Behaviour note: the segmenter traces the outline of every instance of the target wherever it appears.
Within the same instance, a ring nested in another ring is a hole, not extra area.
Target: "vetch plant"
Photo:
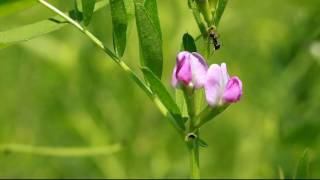
[[[184,51],[177,54],[177,63],[173,70],[172,81],[173,87],[182,89],[184,93],[188,111],[188,128],[186,132],[185,141],[186,141],[190,152],[190,156],[192,177],[196,178],[200,178],[199,161],[199,143],[204,143],[199,137],[199,128],[206,122],[210,120],[223,111],[229,104],[238,102],[242,95],[242,81],[236,76],[230,77],[227,70],[226,64],[222,62],[221,66],[214,64],[212,64],[209,69],[203,57],[199,54],[194,52],[192,53]],[[195,91],[201,88],[204,88],[208,107],[202,111],[199,115],[196,114],[195,105]]]
[[[161,80],[163,67],[162,35],[156,0],[81,0],[83,1],[75,0],[75,9],[66,14],[51,4],[44,0],[36,0],[41,4],[56,14],[57,16],[35,23],[11,30],[0,32],[0,48],[31,39],[41,35],[55,31],[69,24],[73,26],[81,32],[93,43],[117,64],[144,92],[152,101],[160,111],[173,125],[181,138],[185,142],[189,152],[191,178],[200,178],[199,146],[205,147],[206,143],[200,138],[200,128],[207,122],[211,120],[226,109],[231,103],[235,103],[239,101],[242,95],[242,81],[236,76],[230,77],[227,70],[227,66],[224,62],[221,65],[213,64],[209,66],[206,61],[216,50],[220,49],[221,45],[219,41],[217,32],[219,23],[227,3],[227,0],[188,0],[188,4],[193,14],[199,28],[201,34],[195,39],[187,33],[183,37],[183,50],[177,54],[175,67],[173,69],[171,85],[178,91],[183,91],[183,101],[187,108],[187,115],[182,114],[183,110],[172,97],[165,85]],[[110,49],[92,33],[87,28],[94,12],[106,6],[108,3],[112,19],[113,35],[113,50]],[[134,16],[139,37],[140,57],[140,66],[145,80],[137,75],[126,63],[123,57],[127,43],[127,32]],[[198,99],[197,92],[204,90],[207,104],[201,111],[196,108],[196,102]],[[205,42],[206,48],[203,50],[198,50],[197,43]],[[81,2],[82,9],[77,8]],[[135,8],[127,8],[132,5]]]

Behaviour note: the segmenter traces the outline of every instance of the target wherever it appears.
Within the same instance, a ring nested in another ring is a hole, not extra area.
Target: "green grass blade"
[[[306,149],[301,157],[298,162],[294,177],[294,179],[306,179],[308,178],[309,162],[308,149]]]

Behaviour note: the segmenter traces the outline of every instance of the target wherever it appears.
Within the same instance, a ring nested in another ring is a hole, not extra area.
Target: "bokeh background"
[[[68,26],[56,32],[16,45],[0,50],[0,144],[17,143],[39,146],[62,147],[77,147],[106,145],[120,142],[124,145],[120,152],[107,156],[67,158],[49,157],[16,153],[0,153],[0,178],[185,178],[189,176],[189,169],[187,151],[184,144],[178,137],[172,126],[163,117],[145,94],[122,72],[120,68],[99,50],[84,36],[72,27]],[[285,177],[289,178],[293,176],[297,163],[305,149],[309,147],[310,177],[320,178],[320,17],[320,0],[269,0],[265,1],[249,0],[230,0],[220,24],[219,31],[222,48],[209,59],[209,63],[227,62],[230,74],[238,75],[244,83],[244,95],[241,102],[228,108],[225,112],[201,129],[203,138],[210,146],[201,150],[201,172],[203,178],[279,178],[279,168],[283,170]],[[163,35],[164,59],[164,74],[162,80],[174,94],[169,82],[176,55],[180,48],[182,35],[186,32],[196,36],[200,33],[185,0],[158,0],[158,5]],[[53,14],[39,4],[20,12],[0,17],[0,31],[5,30],[52,16]],[[112,32],[110,10],[106,7],[94,14],[90,28],[107,46],[112,47]],[[124,59],[134,70],[139,71],[139,52],[135,23],[132,23],[127,47]],[[73,8],[72,1],[50,1],[64,11]]]

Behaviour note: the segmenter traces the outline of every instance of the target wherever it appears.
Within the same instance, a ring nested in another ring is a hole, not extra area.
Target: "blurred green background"
[[[121,151],[113,155],[81,158],[67,158],[47,157],[14,153],[0,153],[0,178],[170,178],[185,178],[189,176],[189,169],[187,151],[184,144],[178,137],[173,128],[143,92],[123,73],[121,69],[99,50],[85,37],[73,27],[69,26],[56,32],[16,45],[0,50],[0,144],[15,143],[28,144],[37,146],[64,147],[95,146],[122,143],[123,147]],[[244,95],[241,102],[230,107],[222,114],[202,128],[202,136],[210,146],[201,150],[201,172],[203,178],[279,178],[278,168],[283,169],[285,177],[292,178],[297,163],[305,148],[309,148],[310,177],[316,178],[320,177],[320,34],[320,0],[269,0],[265,1],[249,0],[230,0],[220,24],[219,30],[222,47],[209,61],[209,63],[227,62],[230,74],[239,76],[244,84]],[[164,72],[163,80],[174,95],[170,84],[171,72],[175,62],[175,57],[180,48],[181,37],[186,31],[197,37],[199,31],[185,0],[158,0],[158,5],[163,35],[164,59]],[[39,4],[18,13],[0,17],[0,31],[26,24],[54,15]],[[90,28],[108,47],[112,47],[112,32],[110,10],[106,7],[94,14]],[[130,35],[124,59],[134,70],[139,71],[139,55],[137,35],[135,23],[132,23]],[[50,1],[64,11],[73,8],[72,1],[61,1]]]

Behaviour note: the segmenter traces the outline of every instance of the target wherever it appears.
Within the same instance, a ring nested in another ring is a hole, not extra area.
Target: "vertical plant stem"
[[[200,173],[199,152],[199,145],[198,141],[199,135],[199,130],[194,131],[194,127],[197,119],[196,118],[195,94],[193,88],[186,87],[183,89],[188,111],[189,119],[189,134],[187,134],[186,141],[189,153],[190,169],[190,173],[191,179],[200,179]]]
[[[190,171],[191,179],[200,179],[200,172],[199,155],[199,146],[198,142],[196,138],[195,138],[191,140],[190,141],[188,145],[189,155],[190,167]]]

